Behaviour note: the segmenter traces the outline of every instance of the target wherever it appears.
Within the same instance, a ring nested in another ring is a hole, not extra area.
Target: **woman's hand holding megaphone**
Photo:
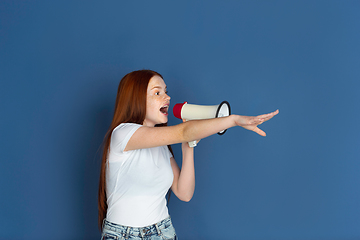
[[[242,127],[248,130],[253,131],[257,133],[262,136],[266,136],[266,133],[262,130],[258,128],[258,125],[262,124],[264,122],[269,120],[273,117],[279,113],[279,110],[274,111],[274,112],[257,116],[250,116],[234,115],[236,116],[235,121],[237,125]]]
[[[195,140],[191,142],[186,143],[182,143],[184,144],[188,147],[193,148],[198,145],[197,144],[199,141],[200,143],[201,138],[200,140]],[[183,122],[185,123],[187,120],[186,119],[182,119]]]

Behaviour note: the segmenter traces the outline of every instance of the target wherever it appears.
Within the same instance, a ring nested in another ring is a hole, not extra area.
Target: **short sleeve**
[[[123,123],[118,126],[113,130],[111,138],[110,147],[111,151],[115,152],[116,153],[122,153],[124,150],[128,142],[137,129],[138,129],[143,125],[131,123]]]
[[[168,147],[169,146],[163,146],[165,147],[165,151],[166,157],[169,161],[171,158],[172,156],[173,158],[173,156]]]

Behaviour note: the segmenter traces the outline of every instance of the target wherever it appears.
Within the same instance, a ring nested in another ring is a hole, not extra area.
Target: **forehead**
[[[150,80],[148,84],[148,90],[150,90],[154,88],[155,87],[167,88],[166,87],[166,85],[164,81],[161,77],[156,75],[157,76],[153,76]]]

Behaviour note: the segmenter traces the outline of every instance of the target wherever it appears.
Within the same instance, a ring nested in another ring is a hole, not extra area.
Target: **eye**
[[[160,92],[155,92],[155,95],[160,95]]]

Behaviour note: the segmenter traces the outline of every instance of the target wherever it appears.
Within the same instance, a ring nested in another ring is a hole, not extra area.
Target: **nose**
[[[169,101],[171,98],[168,94],[165,94],[165,99]]]

